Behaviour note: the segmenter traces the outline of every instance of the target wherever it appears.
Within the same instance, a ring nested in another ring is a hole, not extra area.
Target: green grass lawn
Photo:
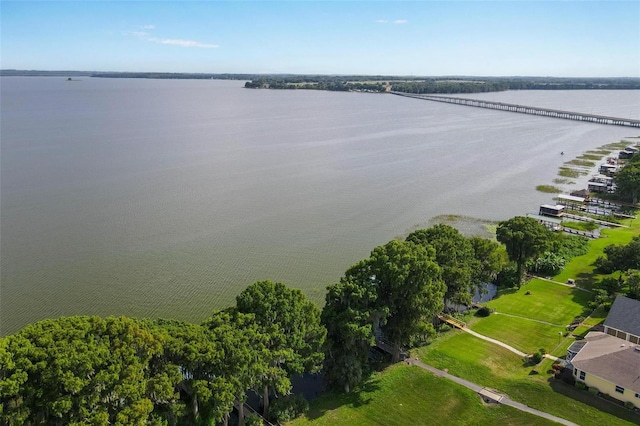
[[[441,337],[431,344],[416,351],[416,355],[424,362],[442,369],[447,369],[449,373],[466,379],[483,386],[494,388],[506,394],[513,399],[535,408],[570,420],[582,425],[592,425],[596,426],[609,425],[637,424],[640,420],[639,416],[577,389],[551,377],[547,371],[551,368],[552,360],[545,360],[536,368],[541,374],[531,375],[532,365],[526,365],[520,357],[503,348],[477,338],[467,333],[453,331]]]
[[[590,293],[574,288],[553,283],[539,279],[533,279],[519,289],[510,289],[500,292],[497,298],[487,303],[489,307],[499,312],[521,316],[566,326],[576,317],[584,313],[584,308],[593,297]]]
[[[490,316],[474,323],[471,327],[471,329],[483,335],[496,339],[509,345],[523,352],[530,354],[535,352],[542,348],[549,351],[560,342],[559,333],[566,333],[565,326],[556,326],[498,314],[494,314]]]
[[[589,253],[572,259],[565,267],[563,271],[554,278],[555,281],[565,282],[570,278],[575,279],[577,285],[586,288],[592,288],[593,284],[606,275],[594,273],[594,263],[597,258],[602,255],[604,247],[613,244],[620,245],[629,243],[633,237],[640,234],[640,216],[635,219],[621,222],[628,227],[624,228],[603,229],[601,233],[604,237],[589,242]]]
[[[599,228],[599,225],[593,222],[575,221],[563,221],[561,225],[565,228],[568,228],[585,231],[593,231]]]
[[[348,394],[328,393],[312,402],[310,411],[303,417],[288,424],[293,426],[308,425],[476,425],[550,425],[555,423],[507,406],[491,406],[484,404],[476,393],[445,378],[439,378],[418,367],[397,364],[377,374],[357,392]]]

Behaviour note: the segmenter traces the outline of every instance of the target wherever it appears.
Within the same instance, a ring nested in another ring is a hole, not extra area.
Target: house
[[[640,409],[640,302],[623,296],[617,296],[604,323],[604,332],[589,332],[583,340],[574,342],[567,350],[566,359],[576,381],[580,381],[590,388],[595,388],[601,393],[606,394],[620,401],[631,403]]]
[[[633,344],[640,345],[640,301],[623,296],[617,296],[604,323],[604,333],[614,336],[620,339],[625,340]]]
[[[573,375],[576,381],[580,381],[590,388],[595,388],[601,393],[606,394],[622,402],[629,402],[640,409],[640,347],[607,334],[600,332],[589,332],[584,339],[584,344],[571,359],[570,363],[573,369]]]

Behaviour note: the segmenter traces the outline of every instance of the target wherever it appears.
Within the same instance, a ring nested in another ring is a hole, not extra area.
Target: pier
[[[625,118],[614,117],[583,113],[536,107],[474,99],[434,95],[416,94],[397,92],[391,92],[391,94],[425,100],[475,107],[492,109],[504,111],[549,117],[602,124],[611,125],[640,128],[640,120]]]

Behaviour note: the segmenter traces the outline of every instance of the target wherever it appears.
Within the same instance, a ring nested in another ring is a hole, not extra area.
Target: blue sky
[[[216,73],[284,73],[430,75],[620,76],[640,77],[640,1],[368,1],[182,1],[10,1],[0,0],[1,35],[0,68],[8,69],[193,72]]]

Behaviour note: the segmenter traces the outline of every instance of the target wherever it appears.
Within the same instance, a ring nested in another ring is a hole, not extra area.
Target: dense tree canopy
[[[326,301],[322,314],[322,322],[327,330],[327,338],[325,344],[325,359],[324,366],[325,376],[331,386],[341,389],[347,392],[366,378],[369,372],[369,352],[375,341],[372,327],[372,323],[375,313],[377,296],[376,289],[372,284],[367,261],[361,261],[349,269],[338,284],[331,285],[327,287]]]
[[[238,313],[253,314],[260,333],[268,336],[266,343],[269,358],[267,362],[269,367],[262,378],[264,412],[268,413],[269,395],[271,389],[279,393],[288,393],[290,386],[289,379],[292,375],[307,372],[316,372],[320,370],[324,356],[322,349],[326,333],[320,322],[320,311],[299,289],[291,289],[281,283],[266,281],[260,281],[251,285],[237,296],[236,301]]]
[[[3,416],[10,424],[111,424],[128,425],[143,424],[151,418],[155,404],[174,397],[173,387],[180,378],[171,371],[153,372],[148,369],[150,361],[161,354],[162,348],[161,339],[151,333],[134,320],[128,318],[71,317],[54,320],[47,320],[29,325],[17,334],[0,339],[0,394]]]
[[[544,252],[550,243],[552,233],[534,219],[526,217],[518,216],[498,224],[496,232],[497,240],[505,245],[509,259],[516,263],[518,281],[521,285],[524,276],[526,262]]]
[[[636,153],[628,162],[614,177],[614,181],[616,185],[616,194],[621,198],[634,204],[640,202],[640,154]]]
[[[480,266],[475,257],[474,248],[469,239],[463,236],[457,229],[445,224],[439,224],[430,228],[418,230],[411,233],[406,240],[423,246],[427,248],[432,247],[435,251],[435,260],[441,269],[442,279],[447,288],[444,296],[445,302],[468,305],[471,303],[471,289],[474,272],[479,270]]]
[[[238,297],[239,306],[251,313],[243,313],[235,308],[216,312],[202,325],[173,320],[139,320],[123,317],[72,317],[41,321],[26,327],[18,333],[0,339],[0,413],[4,424],[48,424],[141,425],[150,424],[179,425],[215,424],[226,421],[235,404],[245,402],[247,389],[273,386],[277,392],[286,393],[290,388],[289,374],[305,371],[318,371],[323,357],[321,350],[325,332],[319,321],[319,310],[297,290],[291,290],[280,284],[262,282],[250,287]]]
[[[640,236],[636,236],[627,245],[609,245],[604,248],[604,256],[600,257],[596,260],[596,265],[601,272],[606,273],[610,273],[616,271],[620,271],[624,272],[633,269],[640,270]]]
[[[372,284],[376,289],[378,310],[383,313],[383,323],[382,330],[386,338],[393,344],[394,350],[392,360],[396,362],[399,358],[401,346],[406,345],[419,335],[426,335],[432,332],[432,317],[443,309],[443,298],[446,288],[441,280],[440,269],[435,261],[435,251],[413,243],[393,240],[383,246],[376,247],[372,252],[368,262]]]

